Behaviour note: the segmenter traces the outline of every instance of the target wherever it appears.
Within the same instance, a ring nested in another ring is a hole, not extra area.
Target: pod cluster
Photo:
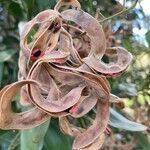
[[[104,32],[103,28],[96,19],[89,14],[81,10],[79,2],[76,0],[59,0],[54,9],[55,10],[49,9],[41,12],[31,20],[25,24],[20,33],[20,48],[18,81],[3,88],[0,92],[0,129],[26,129],[35,127],[43,123],[52,117],[58,117],[60,128],[63,133],[74,137],[73,149],[88,150],[98,149],[102,146],[109,119],[109,107],[110,103],[123,104],[122,100],[112,94],[107,78],[112,77],[117,77],[126,70],[132,59],[131,54],[125,49],[121,47],[112,47],[108,44],[108,38],[107,31]],[[30,106],[28,110],[17,113],[12,111],[11,104],[13,97],[19,92],[20,94],[20,104],[24,106]],[[89,119],[88,127],[85,128],[78,126],[77,122],[78,118],[86,116],[92,110],[96,110],[96,115]],[[107,57],[108,63],[105,63],[102,58]],[[66,9],[70,6],[71,5],[73,9]],[[65,5],[65,10],[60,9]]]

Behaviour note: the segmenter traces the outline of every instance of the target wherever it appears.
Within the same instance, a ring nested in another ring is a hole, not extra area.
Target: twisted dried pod
[[[38,108],[34,107],[31,109],[27,111],[19,113],[13,112],[12,108],[11,107],[11,103],[12,99],[21,87],[28,84],[35,84],[37,85],[38,83],[34,81],[30,80],[26,81],[23,81],[17,82],[8,86],[1,91],[0,94],[0,128],[5,129],[23,129],[32,128],[37,126],[41,124],[51,118],[50,117],[50,116],[44,112],[39,110]]]
[[[55,112],[55,113],[63,111],[71,107],[77,103],[82,95],[81,93],[84,89],[87,85],[88,86],[95,89],[96,90],[100,90],[98,91],[102,94],[96,94],[99,96],[103,99],[108,99],[109,95],[108,91],[106,92],[101,85],[97,86],[97,83],[93,81],[93,80],[81,75],[76,74],[78,73],[74,73],[70,72],[72,71],[69,67],[64,69],[64,68],[61,67],[57,65],[57,68],[52,66],[45,63],[39,63],[33,70],[30,74],[30,79],[38,81],[37,80],[39,73],[40,69],[43,65],[46,69],[42,71],[46,72],[47,70],[47,77],[45,77],[46,81],[49,81],[49,84],[51,84],[47,94],[48,95],[46,99],[43,99],[41,94],[40,89],[39,89],[32,85],[29,85],[30,91],[30,96],[32,99],[31,101],[36,105],[44,110],[48,112]],[[63,93],[65,93],[65,95],[64,97],[60,98]],[[56,97],[57,94],[57,98],[54,99],[56,100],[52,100],[52,98]],[[55,74],[58,74],[56,77]],[[68,93],[67,95],[67,91],[69,91]],[[100,83],[102,82],[100,81],[99,81]],[[57,84],[58,81],[58,86]],[[65,90],[63,89],[66,88]]]
[[[82,12],[78,10],[74,10],[70,9],[71,10],[66,10],[61,13],[62,17],[66,20],[75,22],[76,24],[81,26],[89,36],[91,41],[91,49],[87,57],[86,57],[82,59],[90,68],[95,70],[96,72],[100,74],[108,77],[112,77],[120,75],[128,66],[130,63],[132,59],[132,55],[125,49],[121,47],[106,48],[106,41],[104,33],[101,26],[96,19],[95,19],[88,14],[82,11]],[[111,58],[113,57],[116,59],[117,56],[117,62],[111,62],[108,64],[105,63],[101,61],[101,59],[104,55],[104,54]],[[91,27],[92,25],[92,29]]]
[[[62,12],[61,14],[64,20],[72,21],[76,23],[78,25],[84,29],[89,36],[91,41],[91,49],[89,55],[94,55],[100,58],[104,55],[106,47],[106,41],[102,27],[96,19],[87,13],[82,11],[78,10],[69,9]]]
[[[61,131],[65,134],[75,137],[79,134],[83,133],[85,130],[84,128],[77,127],[74,125],[70,123],[69,122],[67,119],[68,118],[62,117],[59,119],[59,123]],[[97,150],[101,148],[105,138],[104,134],[100,134],[98,138],[95,140],[94,141],[92,144],[90,144],[87,146],[83,148],[80,149],[83,150]]]
[[[94,147],[95,143],[94,145],[95,142],[99,145],[99,147],[95,149],[99,149],[104,141],[100,138],[102,138],[105,130],[106,129],[109,117],[109,101],[104,102],[106,103],[101,103],[99,100],[97,103],[97,112],[95,120],[93,121],[91,126],[88,128],[87,129],[76,127],[68,122],[66,118],[62,117],[61,119],[60,117],[60,127],[62,131],[66,134],[68,134],[75,137],[75,139],[73,145],[73,149],[84,149],[89,148],[90,150],[90,147]],[[100,143],[98,144],[97,139],[100,139]]]
[[[21,34],[20,43],[21,49],[28,61],[32,60],[34,61],[41,57],[43,54],[44,56],[45,51],[50,51],[54,49],[57,44],[59,35],[61,28],[62,25],[60,24],[62,23],[60,15],[57,11],[51,10],[45,10],[37,15],[37,16],[27,23],[25,24],[24,29]],[[34,34],[31,41],[30,37],[32,35],[30,35],[32,31],[36,32],[35,35]],[[33,31],[36,30],[38,31]]]

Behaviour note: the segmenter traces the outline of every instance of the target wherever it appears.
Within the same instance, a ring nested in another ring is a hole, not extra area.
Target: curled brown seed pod
[[[18,113],[13,112],[11,106],[11,102],[13,97],[21,87],[27,84],[37,84],[37,82],[30,80],[26,81],[23,81],[17,82],[8,86],[9,87],[4,88],[0,93],[1,98],[0,101],[0,128],[5,129],[24,129],[31,128],[35,127],[49,119],[50,119],[50,116],[44,112],[34,107],[30,110],[24,112]]]

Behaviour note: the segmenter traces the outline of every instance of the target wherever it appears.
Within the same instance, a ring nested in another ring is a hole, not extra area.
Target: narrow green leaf
[[[3,62],[7,61],[18,51],[14,49],[10,49],[12,50],[6,50],[0,51],[0,63]]]
[[[21,150],[42,150],[43,147],[44,137],[47,131],[49,124],[50,121],[48,119],[48,121],[39,126],[32,129],[26,130],[22,130],[21,133]]]
[[[119,84],[118,87],[119,91],[119,95],[126,96],[137,96],[137,92],[136,85],[132,83],[121,83],[123,84]]]
[[[15,17],[21,17],[22,15],[22,11],[20,5],[16,2],[11,2],[8,9],[10,13],[11,12]]]
[[[148,128],[147,127],[143,125],[129,120],[114,110],[115,109],[110,108],[110,119],[109,124],[114,127],[123,129],[131,131],[144,131]]]
[[[149,134],[137,133],[135,135],[137,141],[136,150],[150,150],[150,143],[148,135]]]
[[[0,87],[2,82],[3,76],[4,63],[0,63]]]
[[[148,43],[148,44],[150,48],[150,31],[148,31],[145,35],[147,43]]]
[[[57,119],[53,119],[52,118],[50,127],[45,137],[44,142],[44,150],[71,150],[72,146],[72,143],[73,141],[71,137],[63,134],[60,130],[59,128],[58,121]]]
[[[42,10],[51,6],[53,7],[51,7],[52,9],[54,7],[54,2],[55,4],[57,3],[53,0],[48,1],[50,0],[45,0],[43,4],[43,0],[37,0],[36,2],[39,8],[39,10]],[[52,4],[53,4],[53,5],[52,5]]]
[[[18,133],[11,131],[0,130],[0,146],[1,144],[5,144],[9,145],[13,139],[16,135]]]
[[[28,13],[27,11],[28,15],[28,20],[30,20],[32,16],[33,10],[34,10],[35,0],[25,0],[25,2],[27,7]],[[45,2],[44,1],[44,3],[45,3]]]
[[[8,148],[8,150],[15,150],[15,148],[19,145],[20,139],[19,141],[20,137],[20,133],[19,131],[11,142]]]

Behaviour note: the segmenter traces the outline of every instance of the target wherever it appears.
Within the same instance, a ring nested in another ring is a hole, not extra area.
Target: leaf
[[[13,49],[8,50],[0,51],[0,63],[3,62],[8,61],[15,53],[16,55],[17,50]]]
[[[17,2],[11,2],[8,9],[10,13],[11,12],[15,17],[17,17],[21,18],[23,14],[22,10],[20,6]]]
[[[1,88],[2,78],[3,80],[3,75],[4,63],[0,63],[0,86]]]
[[[145,35],[147,43],[148,43],[148,44],[150,48],[150,31],[148,31]]]
[[[56,3],[54,0],[50,0],[49,2],[49,0],[45,0],[43,4],[43,0],[37,0],[36,2],[39,8],[39,10],[41,10],[45,9],[49,7],[53,8]]]
[[[42,150],[43,147],[44,137],[47,131],[49,124],[50,121],[48,121],[39,126],[32,129],[26,130],[22,130],[21,133],[21,150],[28,150],[26,149],[33,150]]]
[[[150,150],[150,144],[149,139],[147,134],[139,133],[138,133],[134,136],[136,136],[137,143],[136,148],[136,150]]]
[[[124,129],[130,131],[144,131],[148,128],[147,127],[143,125],[129,120],[120,114],[116,111],[114,109],[110,108],[110,119],[109,124],[114,127]]]
[[[28,19],[29,21],[31,19],[34,8],[35,2],[35,0],[25,0],[26,5],[27,9],[27,13]],[[45,2],[44,1],[44,3],[45,3]]]
[[[122,83],[124,84],[119,84],[118,87],[119,91],[119,95],[124,96],[137,96],[137,92],[136,85],[132,83]]]
[[[13,150],[19,145],[20,139],[20,132],[18,132],[14,138],[12,140],[8,148],[8,150]]]
[[[9,131],[0,130],[0,144],[10,144],[12,139],[15,137],[16,133],[17,132]]]
[[[57,119],[53,119],[51,120],[51,124],[50,128],[47,133],[44,140],[44,150],[71,150],[73,140],[72,142],[72,139],[70,137],[65,135],[59,130],[58,121],[55,120]]]

